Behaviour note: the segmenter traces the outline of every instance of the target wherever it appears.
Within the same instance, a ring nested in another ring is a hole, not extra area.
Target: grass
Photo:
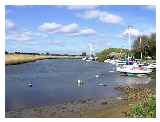
[[[126,117],[139,118],[155,118],[156,116],[156,102],[155,91],[154,91],[150,88],[137,88],[123,87],[125,88],[121,87],[123,88],[119,88],[127,94],[129,103],[129,107],[130,107],[129,111],[126,112]]]
[[[128,115],[129,117],[140,118],[146,118],[144,117],[151,118],[155,118],[156,116],[156,101],[155,96],[150,96],[152,97],[149,97],[147,101],[142,101],[132,106],[132,107]]]
[[[34,55],[20,54],[6,54],[5,57],[5,64],[8,65],[20,64],[24,63],[33,62],[38,60],[51,59],[77,59],[81,57],[69,56],[55,56],[41,55]]]

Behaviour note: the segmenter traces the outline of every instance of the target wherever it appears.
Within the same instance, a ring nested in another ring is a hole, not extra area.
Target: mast
[[[131,48],[131,36],[130,33],[131,35],[130,31],[132,30],[129,30],[133,27],[132,26],[128,26],[128,37],[129,47],[128,56],[128,60],[129,60]]]
[[[141,61],[143,58],[142,49],[142,45],[141,34],[140,36],[140,40],[141,52]]]
[[[94,56],[94,52],[93,45],[91,44],[89,44],[89,46],[90,58],[93,54]]]

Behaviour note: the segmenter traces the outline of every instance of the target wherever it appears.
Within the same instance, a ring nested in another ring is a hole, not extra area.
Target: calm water
[[[115,71],[115,66],[108,64],[93,62],[86,62],[78,60],[45,60],[29,63],[18,65],[14,65],[6,66],[6,111],[14,110],[20,108],[39,106],[44,105],[55,104],[73,101],[74,100],[78,100],[88,98],[98,99],[106,97],[118,97],[121,93],[115,90],[114,87],[121,84],[136,84],[147,83],[151,81],[149,77],[138,78],[122,76]],[[85,81],[85,82],[82,86],[78,86],[77,81],[79,79]],[[106,87],[102,86],[97,86],[96,83],[104,83],[108,85]],[[34,86],[30,87],[26,84],[30,81],[32,81],[33,85]],[[95,75],[99,75],[98,79]]]

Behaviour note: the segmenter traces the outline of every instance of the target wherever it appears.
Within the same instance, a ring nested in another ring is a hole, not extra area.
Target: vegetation
[[[145,118],[149,118],[153,117],[152,118],[156,117],[156,103],[155,90],[151,88],[143,87],[140,86],[136,88],[131,87],[127,86],[119,86],[121,87],[117,87],[116,89],[121,91],[124,92],[127,96],[128,104],[129,102],[129,107],[130,109],[125,113],[126,117]]]
[[[130,53],[132,53],[132,54],[135,58],[140,59],[141,57],[141,51],[143,54],[143,59],[145,59],[145,57],[151,57],[152,59],[156,59],[156,35],[157,34],[153,33],[149,36],[145,35],[141,36],[141,44],[140,41],[140,37],[137,37],[134,41],[132,45],[132,49]],[[102,62],[108,58],[124,58],[128,55],[126,54],[129,53],[127,49],[117,48],[108,48],[110,49],[105,49],[102,51],[98,53],[97,54],[96,56],[98,57],[98,61]],[[117,53],[117,56],[114,57],[110,55],[113,52]]]
[[[16,64],[20,64],[24,63],[33,62],[38,60],[51,59],[78,59],[81,57],[77,56],[57,56],[43,55],[37,55],[33,54],[35,55],[31,54],[6,54],[5,57],[5,64],[7,65]]]
[[[102,62],[108,58],[125,58],[125,57],[127,54],[128,50],[127,49],[117,48],[107,48],[109,49],[105,49],[99,53],[98,53],[95,55],[99,58],[97,60],[101,62]],[[113,51],[115,54],[116,55],[112,55]]]
[[[144,35],[141,37],[141,44],[140,41],[140,37],[138,37],[138,38],[134,40],[134,42],[132,46],[132,54],[133,54],[135,58],[140,58],[140,54],[142,51],[143,55],[143,60],[144,58],[144,57],[148,57],[148,56],[152,58],[153,59],[157,58],[156,57],[156,34],[154,33],[153,32],[150,36]]]
[[[134,105],[133,106],[131,109],[131,111],[129,113],[129,117],[144,118],[144,117],[153,118],[154,117],[155,119],[156,115],[156,101],[155,96],[152,96],[148,98],[147,101],[142,101]]]

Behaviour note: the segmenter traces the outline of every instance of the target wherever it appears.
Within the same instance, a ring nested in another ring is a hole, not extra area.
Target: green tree
[[[152,59],[155,59],[156,57],[156,34],[154,33],[149,36],[145,35],[141,36],[141,44],[140,41],[140,37],[137,37],[134,41],[132,45],[132,54],[133,54],[135,58],[140,58],[141,54],[142,51],[143,55],[143,59],[144,58],[148,56],[152,57]]]
[[[96,56],[99,58],[97,60],[101,62],[102,62],[108,58],[112,58],[110,56],[111,53],[116,52],[114,53],[119,53],[122,55],[119,57],[124,58],[125,58],[126,52],[128,52],[127,49],[117,48],[107,48],[109,49],[104,49],[104,50],[96,54]]]

